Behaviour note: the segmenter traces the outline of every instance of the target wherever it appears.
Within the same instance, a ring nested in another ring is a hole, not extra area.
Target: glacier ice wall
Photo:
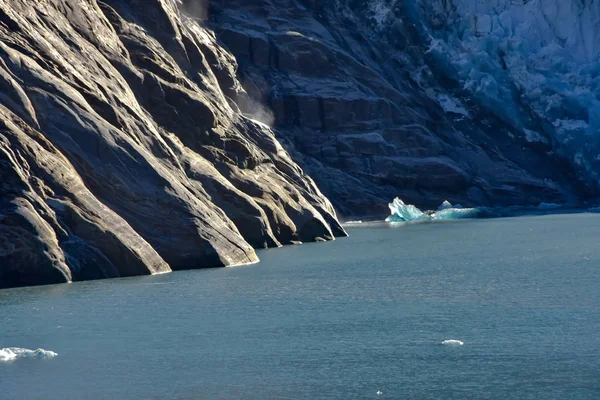
[[[600,180],[600,62],[600,0],[369,0],[372,19],[384,30],[400,20],[408,22],[421,40],[423,51],[433,69],[455,83],[450,94],[441,92],[436,88],[430,88],[432,96],[444,110],[469,117],[469,109],[459,99],[466,99],[470,106],[486,109],[516,130],[530,144],[549,148],[569,161],[580,176],[595,186]]]
[[[566,156],[586,178],[597,182],[600,156],[600,65],[598,61],[600,53],[600,2],[595,0],[418,0],[416,14],[420,16],[423,32],[430,37],[429,51],[434,61],[480,105],[490,110],[523,134],[529,143],[552,144],[553,149]]]
[[[583,62],[595,62],[600,52],[600,10],[599,3],[595,0],[444,0],[426,1],[420,0],[421,5],[429,18],[429,22],[439,27],[452,28],[463,36],[467,43],[474,38],[485,40],[491,38],[496,40],[509,38],[526,46],[532,52],[536,53],[557,45],[568,52],[574,61]]]

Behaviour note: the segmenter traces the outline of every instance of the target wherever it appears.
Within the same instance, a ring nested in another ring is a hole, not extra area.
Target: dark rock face
[[[284,145],[316,181],[340,212],[345,215],[383,214],[387,212],[386,205],[395,195],[426,208],[437,206],[444,199],[470,206],[530,205],[542,202],[576,202],[594,193],[578,181],[571,166],[554,152],[551,143],[532,143],[520,132],[485,109],[466,98],[461,99],[463,106],[457,106],[455,100],[461,96],[458,84],[440,70],[428,54],[429,43],[421,37],[408,11],[396,6],[394,19],[383,29],[376,29],[376,15],[372,12],[375,1],[261,0],[212,0],[205,14],[218,37],[238,59],[240,80],[247,95],[236,88],[226,93],[236,100],[243,112],[259,118],[271,117]],[[269,113],[255,104],[268,104]]]
[[[172,270],[233,265],[257,261],[254,247],[271,247],[298,241],[331,239],[345,234],[329,201],[323,196],[315,184],[290,157],[266,125],[244,117],[227,97],[240,90],[234,57],[218,43],[214,33],[181,13],[175,0],[62,0],[44,1],[14,0],[0,4],[0,287],[19,286],[167,272]]]

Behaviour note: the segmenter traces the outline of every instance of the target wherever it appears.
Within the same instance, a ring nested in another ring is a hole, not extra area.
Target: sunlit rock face
[[[437,207],[440,197],[469,206],[529,205],[543,203],[576,203],[597,195],[597,98],[598,4],[593,1],[578,1],[358,0],[319,1],[315,0],[212,0],[204,9],[203,18],[238,60],[240,81],[248,94],[230,93],[244,113],[273,123],[282,143],[314,179],[343,215],[386,214],[388,199],[398,196],[423,208]]]
[[[219,44],[213,32],[182,13],[179,0],[65,0],[45,1],[13,0],[0,3],[0,287],[6,287],[168,272],[172,270],[245,264],[258,261],[253,248],[277,246],[291,242],[330,239],[343,234],[332,206],[302,169],[293,161],[266,124],[244,117],[228,96],[242,88],[237,79],[235,58]]]

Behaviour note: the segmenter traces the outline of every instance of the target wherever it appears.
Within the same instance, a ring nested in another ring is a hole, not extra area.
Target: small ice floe
[[[364,222],[361,220],[357,220],[353,221],[347,221],[342,224],[344,225],[354,225],[361,224]]]
[[[448,340],[444,340],[442,343],[442,345],[451,346],[460,346],[464,345],[464,342],[460,341],[461,340],[450,339]]]
[[[0,362],[8,362],[13,361],[18,359],[29,358],[45,359],[52,358],[58,355],[58,354],[52,351],[46,350],[39,348],[35,350],[26,349],[24,348],[11,347],[9,348],[4,348],[0,349]]]

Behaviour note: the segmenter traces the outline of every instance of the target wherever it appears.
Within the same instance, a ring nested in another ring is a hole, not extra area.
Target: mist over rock
[[[307,174],[293,161],[266,124],[245,117],[227,95],[241,86],[237,79],[235,58],[218,43],[215,33],[184,13],[201,8],[180,10],[181,2],[173,0],[65,0],[45,1],[13,0],[0,3],[0,287],[7,287],[158,273],[181,269],[224,266],[257,262],[254,247],[276,247],[294,241],[316,241],[345,235],[332,206]]]

